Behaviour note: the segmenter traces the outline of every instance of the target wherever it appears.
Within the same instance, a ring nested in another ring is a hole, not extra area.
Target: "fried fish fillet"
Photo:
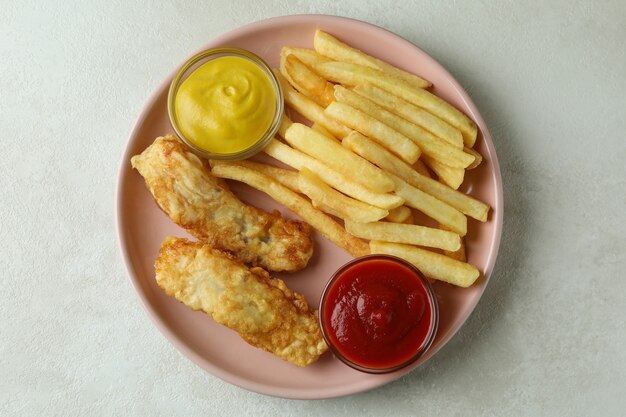
[[[211,174],[207,161],[203,161],[190,151],[172,135],[156,138],[154,143],[141,153],[131,158],[131,164],[144,178],[147,186],[160,208],[176,223],[200,240],[208,243],[217,248],[232,252],[242,262],[260,266],[271,271],[296,271],[305,267],[313,252],[313,245],[310,226],[303,222],[284,219],[277,211],[269,213],[240,201],[227,187],[225,183]]]
[[[218,322],[239,333],[246,342],[271,353],[298,366],[306,366],[315,361],[328,349],[322,337],[316,314],[311,312],[303,296],[288,289],[282,280],[270,277],[266,271],[257,267],[249,269],[230,255],[205,244],[168,236],[162,245],[155,266],[157,283],[168,294],[195,310],[201,310]]]

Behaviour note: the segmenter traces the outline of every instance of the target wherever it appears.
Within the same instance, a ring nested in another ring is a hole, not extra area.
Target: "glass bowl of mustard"
[[[277,132],[280,125],[284,109],[283,93],[278,80],[269,66],[258,56],[248,51],[237,48],[214,48],[198,53],[185,62],[174,78],[170,86],[168,97],[168,112],[172,126],[178,137],[197,154],[208,159],[233,160],[246,159],[261,151]]]

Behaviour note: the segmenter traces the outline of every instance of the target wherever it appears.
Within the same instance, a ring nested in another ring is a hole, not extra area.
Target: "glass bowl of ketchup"
[[[416,267],[402,259],[387,255],[368,255],[350,261],[335,272],[324,289],[321,298],[319,316],[323,337],[336,357],[352,368],[369,373],[386,373],[398,370],[414,362],[426,352],[434,340],[438,328],[439,312],[436,297],[430,283]]]

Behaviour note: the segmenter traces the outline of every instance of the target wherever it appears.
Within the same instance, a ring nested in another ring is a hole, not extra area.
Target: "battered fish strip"
[[[167,237],[161,247],[155,266],[157,283],[168,294],[195,310],[201,310],[218,322],[239,333],[246,342],[301,367],[306,366],[317,360],[328,348],[321,335],[316,314],[311,312],[303,296],[288,289],[282,280],[270,277],[266,271],[257,267],[249,269],[230,255],[213,248],[209,245],[180,238]]]
[[[240,201],[227,187],[225,183],[212,175],[207,161],[203,161],[190,151],[172,135],[156,138],[154,143],[141,153],[131,158],[131,164],[144,178],[147,186],[160,208],[176,223],[198,239],[220,249],[232,252],[242,262],[260,266],[271,271],[295,271],[305,268],[313,252],[313,245],[310,226],[304,222],[284,219],[278,211],[269,213]]]

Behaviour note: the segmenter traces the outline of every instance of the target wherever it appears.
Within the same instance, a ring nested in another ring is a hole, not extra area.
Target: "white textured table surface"
[[[626,407],[626,65],[626,3],[620,0],[582,3],[565,1],[445,2],[346,1],[317,6],[311,1],[164,2],[33,2],[4,0],[0,12],[0,130],[3,136],[0,164],[0,416],[71,415],[184,416],[365,415],[624,415]],[[230,385],[204,372],[176,351],[148,320],[127,278],[116,242],[113,201],[118,162],[134,120],[151,91],[189,52],[224,31],[266,17],[299,13],[322,13],[349,16],[383,26],[416,43],[447,67],[473,97],[493,135],[504,177],[505,223],[500,253],[492,279],[474,314],[449,344],[425,365],[393,384],[362,394],[326,401],[290,401],[258,395]]]

